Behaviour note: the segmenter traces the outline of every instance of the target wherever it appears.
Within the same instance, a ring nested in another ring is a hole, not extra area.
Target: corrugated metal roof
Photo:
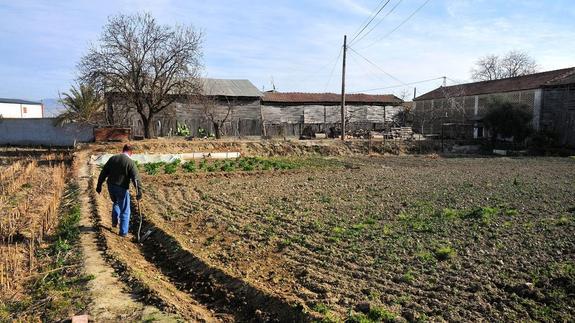
[[[0,103],[4,103],[21,104],[39,105],[43,104],[41,102],[37,102],[24,100],[17,99],[1,98],[0,99]]]
[[[336,104],[341,102],[341,95],[333,93],[313,93],[291,92],[266,92],[262,99],[262,103],[306,104],[319,104],[323,103]],[[398,104],[402,103],[402,100],[393,95],[350,94],[346,94],[346,103],[353,104],[361,103],[366,104]]]
[[[575,73],[575,67],[550,71],[515,77],[496,80],[470,83],[445,87],[441,87],[420,96],[415,99],[416,101],[423,100],[427,100],[444,98],[448,93],[460,93],[466,96],[509,92],[536,89],[548,85],[555,84]]]
[[[262,93],[248,80],[244,80],[240,79],[236,80],[230,79],[222,79],[202,78],[202,83],[205,95],[212,96],[244,97],[261,97]]]

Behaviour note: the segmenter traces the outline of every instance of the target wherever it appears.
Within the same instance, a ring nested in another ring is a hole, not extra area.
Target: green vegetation
[[[198,171],[205,172],[222,172],[251,171],[267,171],[290,170],[302,167],[304,165],[298,161],[289,159],[269,159],[257,157],[242,157],[237,159],[217,160],[211,161],[207,159],[201,159],[197,165],[195,161],[188,161],[182,164],[179,159],[169,163],[160,162],[144,164],[143,167],[144,172],[149,175],[155,175],[159,174],[162,167],[165,174],[175,174],[180,166],[184,171],[189,173]]]
[[[181,162],[179,159],[177,159],[172,162],[164,165],[164,172],[167,174],[172,174],[176,172]]]
[[[160,168],[164,166],[166,164],[163,162],[158,162],[156,163],[150,163],[144,164],[144,171],[149,175],[157,175],[159,172]]]
[[[402,281],[406,283],[410,283],[414,281],[415,279],[415,277],[412,271],[409,270],[403,274],[401,278]]]
[[[197,171],[195,170],[197,170],[195,161],[189,161],[183,164],[182,163],[182,167],[185,172],[192,173]]]
[[[191,133],[189,127],[184,123],[180,124],[178,121],[177,125],[176,136],[189,136]]]
[[[456,256],[456,252],[452,247],[448,246],[442,246],[440,247],[439,247],[434,250],[434,254],[437,259],[441,261],[444,261],[452,258]]]
[[[533,132],[532,127],[532,114],[530,111],[528,106],[522,103],[511,102],[502,98],[497,97],[490,100],[487,104],[487,112],[483,119],[485,126],[490,129],[490,132],[494,141],[500,136],[504,138],[513,138],[514,141],[521,142]]]
[[[501,212],[502,211],[498,208],[486,207],[479,207],[463,215],[463,218],[467,219],[471,219],[478,220],[483,224],[489,224],[493,218]]]
[[[351,313],[346,321],[348,323],[362,323],[383,322],[394,322],[397,316],[397,314],[382,307],[371,307],[367,314],[361,313]]]
[[[321,303],[317,303],[319,304],[315,304],[312,309],[317,312],[324,315],[328,313],[329,311],[329,309],[325,304]]]

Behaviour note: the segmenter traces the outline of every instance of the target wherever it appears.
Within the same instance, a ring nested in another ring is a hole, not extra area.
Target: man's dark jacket
[[[111,157],[104,166],[99,176],[97,188],[101,189],[103,183],[107,178],[107,183],[125,188],[128,189],[131,180],[140,195],[141,191],[141,183],[138,172],[137,167],[132,159],[125,154],[118,154]]]

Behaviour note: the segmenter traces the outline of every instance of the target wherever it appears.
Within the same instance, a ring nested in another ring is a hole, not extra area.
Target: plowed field
[[[408,320],[555,320],[573,321],[575,314],[575,160],[555,158],[432,158],[407,156],[386,158],[346,158],[325,162],[319,167],[304,166],[293,170],[242,172],[185,173],[182,169],[173,174],[143,175],[145,197],[142,208],[147,222],[145,229],[158,228],[205,265],[218,270],[226,277],[241,280],[254,289],[290,305],[294,310],[329,320],[385,320],[402,317]],[[233,304],[233,289],[224,289]],[[172,275],[173,279],[183,278],[181,273]],[[164,239],[165,252],[171,252]],[[242,299],[247,303],[259,300]],[[174,262],[173,267],[185,265]]]

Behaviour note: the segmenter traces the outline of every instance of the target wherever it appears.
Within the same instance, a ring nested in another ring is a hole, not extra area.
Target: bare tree
[[[502,73],[500,65],[500,60],[499,56],[495,55],[488,55],[477,60],[476,67],[472,69],[472,78],[478,81],[493,80],[502,78]]]
[[[518,51],[511,51],[500,61],[501,68],[503,72],[504,77],[513,77],[531,74],[537,72],[538,66],[534,59],[524,52]]]
[[[477,60],[475,66],[471,71],[473,80],[480,81],[493,80],[532,74],[537,72],[538,67],[534,59],[524,52],[518,51],[510,51],[505,56],[501,57],[497,55],[488,55]]]
[[[135,15],[120,15],[109,18],[98,43],[92,46],[89,51],[81,60],[79,66],[82,81],[98,86],[101,90],[121,98],[126,110],[135,111],[141,118],[144,128],[144,134],[146,138],[152,137],[153,117],[180,98],[197,93],[201,55],[202,34],[190,26],[175,26],[161,25],[149,14],[137,14]]]
[[[211,123],[213,125],[216,139],[220,139],[222,135],[222,130],[225,124],[228,120],[231,115],[233,115],[233,110],[237,103],[235,100],[231,100],[226,96],[221,97],[226,101],[222,103],[214,96],[201,95],[199,99],[201,103],[204,114]]]

